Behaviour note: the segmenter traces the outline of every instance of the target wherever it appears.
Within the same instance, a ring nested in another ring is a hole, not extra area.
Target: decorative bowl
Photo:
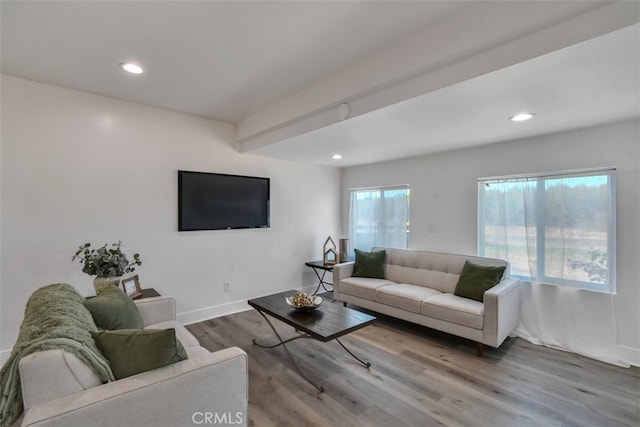
[[[297,310],[302,311],[310,311],[320,307],[323,301],[323,298],[319,296],[312,296],[313,300],[313,305],[309,305],[297,306],[293,304],[293,296],[290,296],[285,298],[286,303],[291,307]]]

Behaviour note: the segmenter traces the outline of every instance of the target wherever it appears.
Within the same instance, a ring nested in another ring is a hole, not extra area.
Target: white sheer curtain
[[[351,190],[349,226],[349,233],[353,248],[368,251],[374,246],[406,249],[408,245],[409,225],[409,186],[399,186],[384,188],[360,189]]]
[[[505,259],[510,262],[511,275],[529,281],[523,290],[520,323],[514,333],[533,343],[570,351],[606,362],[624,366],[617,354],[617,326],[613,299],[615,290],[615,170],[573,173],[550,174],[540,176],[491,178],[479,180],[479,204],[478,251],[480,255]]]

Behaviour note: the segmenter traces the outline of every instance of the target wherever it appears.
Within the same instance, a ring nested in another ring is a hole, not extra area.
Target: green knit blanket
[[[53,349],[60,349],[75,355],[96,373],[103,383],[114,379],[108,362],[98,350],[90,332],[98,330],[89,312],[84,305],[84,297],[69,284],[52,284],[35,291],[28,300],[23,321],[20,328],[18,338],[9,358],[0,371],[0,427],[7,427],[20,417],[23,411],[22,391],[18,366],[21,358],[35,352]]]

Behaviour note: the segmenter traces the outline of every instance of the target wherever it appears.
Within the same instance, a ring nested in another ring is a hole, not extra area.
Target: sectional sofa
[[[475,341],[478,356],[482,356],[484,344],[494,347],[500,346],[518,324],[520,316],[519,280],[509,279],[509,266],[506,261],[488,258],[453,254],[384,248],[373,248],[372,251],[385,251],[384,278],[352,277],[355,262],[336,264],[333,270],[334,299],[351,304]],[[485,292],[481,302],[453,294],[466,260],[482,266],[506,267],[499,283]]]

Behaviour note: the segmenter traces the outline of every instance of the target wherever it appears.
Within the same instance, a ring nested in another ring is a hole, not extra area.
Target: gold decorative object
[[[286,303],[291,307],[301,311],[310,311],[319,307],[323,303],[323,298],[318,296],[312,295],[306,295],[308,294],[298,292],[296,295],[285,298]]]
[[[326,265],[333,265],[337,263],[338,259],[338,254],[335,243],[331,237],[329,236],[326,240],[323,246],[323,263]]]

